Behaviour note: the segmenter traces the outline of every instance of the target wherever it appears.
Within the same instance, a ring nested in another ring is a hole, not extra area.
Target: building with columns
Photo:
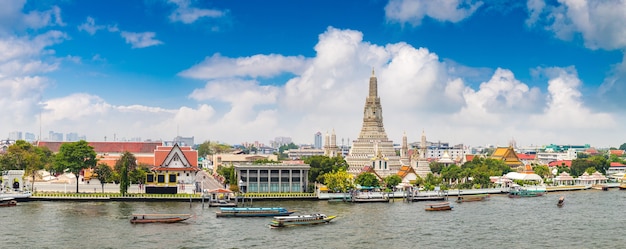
[[[369,93],[365,100],[363,123],[361,131],[358,138],[354,140],[349,153],[346,157],[346,161],[349,166],[348,172],[354,175],[360,174],[366,166],[373,168],[376,174],[383,178],[393,174],[397,174],[401,166],[400,156],[397,156],[393,145],[393,141],[389,140],[385,131],[383,123],[382,106],[377,91],[377,79],[373,69],[369,82]]]
[[[306,192],[308,185],[308,174],[310,169],[310,165],[299,162],[293,162],[289,163],[263,164],[237,164],[233,166],[239,182],[239,187],[242,192],[247,193],[295,193]]]

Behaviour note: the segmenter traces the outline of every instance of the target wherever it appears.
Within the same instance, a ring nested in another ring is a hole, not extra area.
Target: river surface
[[[330,224],[324,225],[270,229],[267,225],[271,218],[215,218],[216,208],[203,207],[200,202],[137,202],[47,202],[43,201],[21,202],[15,207],[0,208],[0,248],[388,248],[624,248],[626,244],[626,191],[612,189],[608,191],[590,190],[570,192],[552,192],[542,197],[512,199],[502,195],[492,195],[490,200],[482,202],[453,203],[453,211],[425,212],[424,205],[429,202],[406,203],[399,198],[390,203],[364,203],[360,204],[320,201],[255,201],[252,206],[259,207],[279,206],[297,210],[297,214],[320,213],[339,216]],[[190,213],[194,216],[185,222],[172,224],[130,224],[129,219],[132,213]],[[565,196],[565,205],[559,209],[556,204],[560,196]]]

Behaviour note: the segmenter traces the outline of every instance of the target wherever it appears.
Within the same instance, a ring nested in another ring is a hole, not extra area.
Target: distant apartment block
[[[297,160],[312,156],[321,155],[319,156],[324,155],[324,151],[323,149],[309,148],[300,148],[296,149],[292,149],[285,151],[289,158],[293,160]]]
[[[82,140],[86,140],[86,136],[84,135],[78,135],[77,133],[73,132],[66,134],[66,140],[64,141],[70,142],[74,142]]]
[[[271,143],[271,147],[275,148],[279,148],[280,146],[287,145],[291,143],[292,143],[292,141],[291,137],[276,137],[273,141],[269,142]]]
[[[427,149],[426,152],[426,158],[441,159],[446,152],[452,159],[457,159],[462,158],[466,155],[473,154],[472,149],[467,146],[461,144],[450,146],[448,142],[426,142]],[[421,142],[411,143],[411,148],[421,148]]]
[[[177,144],[180,146],[193,146],[195,145],[194,136],[188,137],[177,136],[173,139],[173,143]]]

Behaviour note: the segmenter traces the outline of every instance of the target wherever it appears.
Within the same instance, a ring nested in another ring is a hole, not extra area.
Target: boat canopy
[[[542,178],[539,175],[532,173],[529,174],[527,173],[510,172],[506,174],[506,178],[514,180],[519,180],[536,181],[543,182]]]

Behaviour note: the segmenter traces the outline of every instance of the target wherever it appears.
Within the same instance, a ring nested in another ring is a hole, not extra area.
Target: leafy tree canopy
[[[347,171],[348,166],[344,158],[340,156],[330,158],[332,157],[318,155],[304,158],[304,163],[309,164],[310,166],[309,174],[308,178],[310,183],[317,182],[324,182],[324,174],[342,170]]]
[[[76,191],[78,194],[78,176],[82,170],[90,167],[94,167],[97,163],[96,154],[93,148],[86,141],[82,140],[75,142],[67,143],[63,143],[60,148],[58,153],[55,155],[54,166],[57,171],[60,172],[67,170],[74,174],[77,180],[76,183]]]
[[[392,189],[396,187],[398,184],[402,182],[402,180],[400,177],[400,176],[393,174],[395,175],[390,175],[386,177],[385,177],[384,181],[386,186],[388,189]]]
[[[338,191],[343,192],[348,192],[346,191],[354,188],[353,178],[352,175],[348,173],[344,170],[338,170],[340,171],[325,173],[323,177],[324,179],[324,183],[330,191],[334,192]]]
[[[355,184],[362,185],[360,186],[375,187],[380,187],[380,183],[378,179],[374,174],[367,172],[359,174],[355,180]]]

